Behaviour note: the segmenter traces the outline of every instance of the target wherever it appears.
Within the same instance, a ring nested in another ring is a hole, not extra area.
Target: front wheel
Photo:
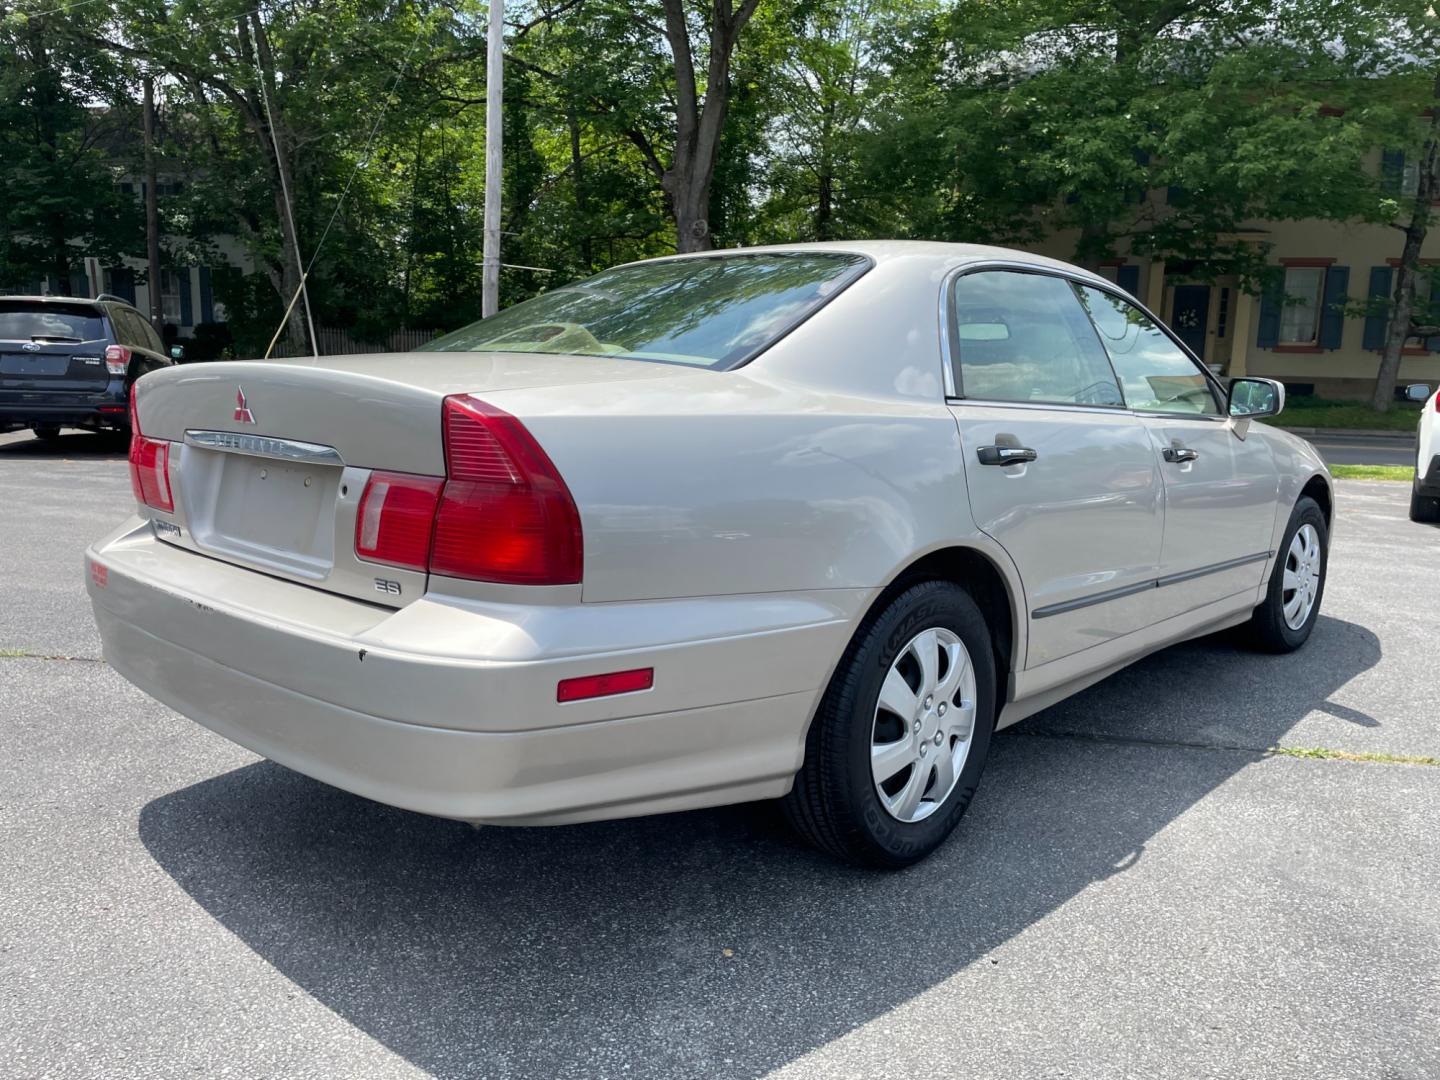
[[[1254,611],[1250,625],[1256,642],[1265,651],[1283,653],[1296,650],[1308,640],[1319,614],[1328,563],[1328,529],[1324,513],[1316,502],[1307,496],[1297,502],[1283,538],[1279,558],[1273,570],[1265,599]]]
[[[820,848],[848,861],[896,869],[916,862],[938,847],[956,826],[975,792],[987,756],[995,715],[996,677],[990,634],[983,614],[967,592],[951,582],[927,581],[908,588],[862,626],[838,666],[807,736],[805,761],[784,804],[786,816],[801,835]]]

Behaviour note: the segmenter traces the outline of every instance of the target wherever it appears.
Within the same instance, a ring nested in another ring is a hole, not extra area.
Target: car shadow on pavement
[[[929,860],[900,874],[869,872],[840,865],[801,846],[764,804],[573,827],[482,830],[378,806],[263,761],[156,799],[142,810],[139,835],[159,865],[212,916],[307,993],[420,1068],[439,1076],[757,1076],[827,1043],[971,965],[1096,882],[1134,867],[1153,836],[1260,755],[1246,750],[1192,748],[1214,736],[1213,715],[1195,705],[1220,697],[1230,726],[1218,746],[1266,747],[1381,656],[1377,638],[1359,626],[1328,618],[1319,622],[1311,648],[1283,658],[1240,652],[1225,638],[1208,638],[1151,657],[1058,708],[998,736],[977,799],[954,838]],[[1146,742],[1130,713],[1138,687],[1146,714],[1167,717],[1165,750]],[[1065,734],[1083,719],[1101,739]],[[1255,698],[1257,685],[1283,685],[1285,693]]]
[[[65,431],[56,439],[42,439],[26,434],[0,436],[0,462],[7,460],[55,460],[122,459],[128,456],[129,433],[111,432]]]

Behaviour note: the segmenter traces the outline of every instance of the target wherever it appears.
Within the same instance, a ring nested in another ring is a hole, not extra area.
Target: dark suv
[[[113,296],[93,300],[62,297],[0,296],[0,432],[29,427],[41,438],[57,438],[62,425],[100,430],[105,428],[128,429],[128,388],[144,373],[173,363],[183,354],[177,349],[174,359],[166,351],[159,335],[133,306]]]

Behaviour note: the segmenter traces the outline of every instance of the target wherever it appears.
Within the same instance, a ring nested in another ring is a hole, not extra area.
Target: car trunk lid
[[[448,395],[604,381],[617,383],[676,374],[675,367],[609,358],[499,354],[381,354],[278,362],[245,362],[169,368],[144,377],[135,388],[139,427],[146,437],[169,442],[168,479],[175,496],[173,513],[147,508],[161,539],[221,559],[353,597],[398,607],[424,594],[427,572],[358,558],[354,546],[366,484],[376,472],[442,477],[447,473],[441,410]]]
[[[110,379],[105,362],[106,339],[85,341],[17,340],[0,340],[0,389],[10,401],[36,400],[53,402],[57,395],[65,398],[86,399],[104,393]]]

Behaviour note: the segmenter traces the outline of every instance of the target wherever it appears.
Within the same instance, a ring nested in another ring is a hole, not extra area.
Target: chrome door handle
[[[998,446],[992,445],[979,447],[977,451],[978,460],[983,465],[995,465],[1004,466],[1036,461],[1038,454],[1034,449],[1015,446]]]
[[[1194,461],[1198,458],[1199,452],[1193,449],[1179,446],[1165,447],[1162,452],[1165,461],[1175,463],[1182,463]]]

